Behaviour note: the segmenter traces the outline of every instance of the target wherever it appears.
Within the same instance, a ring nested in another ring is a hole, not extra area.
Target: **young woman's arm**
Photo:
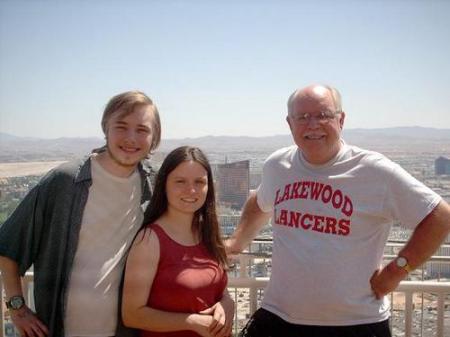
[[[152,231],[147,229],[140,232],[136,238],[129,253],[126,266],[124,287],[123,292],[122,311],[123,321],[126,326],[144,330],[149,330],[159,332],[164,332],[184,330],[191,330],[205,337],[209,337],[213,336],[208,329],[213,320],[213,316],[206,314],[199,314],[177,313],[157,310],[147,306],[147,302],[155,275],[156,275],[159,258],[159,242],[156,234]]]

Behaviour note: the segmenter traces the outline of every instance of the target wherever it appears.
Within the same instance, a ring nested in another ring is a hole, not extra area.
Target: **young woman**
[[[215,205],[215,197],[211,167],[207,159],[200,149],[186,146],[175,149],[167,156],[158,173],[150,206],[149,222],[138,234],[129,253],[126,267],[122,309],[124,323],[128,326],[140,329],[142,337],[158,336],[171,337],[194,337],[203,336],[228,337],[231,333],[234,309],[234,304],[226,290],[227,278],[225,268],[227,264],[224,246],[221,240]]]

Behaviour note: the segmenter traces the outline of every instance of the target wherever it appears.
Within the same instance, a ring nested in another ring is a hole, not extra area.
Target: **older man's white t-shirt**
[[[405,226],[414,229],[435,207],[442,198],[418,181],[399,166],[380,154],[344,144],[342,149],[334,159],[324,165],[314,166],[305,161],[297,146],[280,149],[271,155],[265,162],[262,182],[257,191],[257,203],[264,212],[273,211],[272,221],[274,242],[271,280],[266,290],[262,307],[294,324],[318,325],[351,325],[371,323],[389,318],[389,302],[387,298],[378,301],[372,292],[369,281],[375,270],[380,267],[384,247],[393,221],[399,221]]]

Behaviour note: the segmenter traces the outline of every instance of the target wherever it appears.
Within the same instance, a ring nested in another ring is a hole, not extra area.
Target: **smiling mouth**
[[[304,138],[308,140],[319,140],[325,138],[325,135],[305,135]]]
[[[182,201],[186,203],[194,203],[198,201],[198,199],[194,198],[181,198]]]
[[[137,148],[132,147],[134,148],[120,146],[119,148],[123,151],[127,153],[135,153],[139,151],[141,149]]]

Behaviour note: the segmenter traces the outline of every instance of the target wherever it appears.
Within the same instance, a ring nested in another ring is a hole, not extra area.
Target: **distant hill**
[[[359,128],[344,130],[344,134],[353,137],[363,136],[365,137],[369,136],[374,137],[390,137],[402,139],[412,139],[435,140],[450,140],[450,129],[444,129],[430,128],[420,127],[414,126],[416,127],[405,127],[383,128],[367,129]]]
[[[48,139],[25,137],[18,137],[10,134],[0,133],[0,162],[42,161],[53,160],[66,160],[81,157],[95,148],[103,145],[105,141],[99,138],[64,138]]]
[[[386,153],[391,152],[439,151],[443,154],[450,155],[450,129],[440,129],[416,127],[396,127],[398,128],[375,129],[344,129],[343,138],[347,143],[374,150]],[[196,138],[174,139],[163,140],[161,145],[160,150],[166,152],[180,145],[191,145],[198,146],[208,152],[262,152],[269,153],[279,148],[294,144],[291,134],[266,137],[255,137],[209,136]]]
[[[396,151],[412,152],[417,151],[441,151],[443,155],[450,155],[450,129],[442,129],[418,127],[396,127],[394,128],[364,129],[344,129],[343,136],[348,143],[383,152]],[[104,140],[100,138],[67,138],[47,139],[23,137],[18,137],[10,134],[0,133],[0,162],[11,162],[49,160],[67,160],[72,158],[81,157],[88,153],[93,149],[104,145]],[[290,134],[265,137],[227,136],[208,136],[195,138],[169,139],[162,140],[159,152],[165,153],[180,145],[191,145],[200,147],[207,152],[221,153],[232,152],[254,152],[269,153],[278,148],[291,145],[293,141]]]

